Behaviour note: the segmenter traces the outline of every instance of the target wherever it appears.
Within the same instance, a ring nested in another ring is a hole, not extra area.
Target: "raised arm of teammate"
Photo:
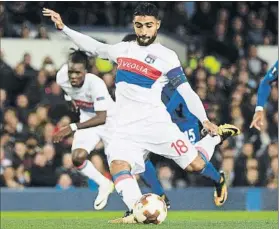
[[[278,79],[278,61],[276,61],[276,63],[269,70],[261,81],[259,87],[257,95],[257,105],[256,107],[254,116],[251,124],[250,127],[251,128],[253,127],[259,130],[261,130],[262,124],[263,126],[264,110],[264,105],[265,105],[270,94],[271,88],[271,83]]]

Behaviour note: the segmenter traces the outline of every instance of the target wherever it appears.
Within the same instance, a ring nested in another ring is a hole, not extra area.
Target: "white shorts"
[[[99,126],[85,129],[77,130],[74,135],[74,138],[72,146],[72,151],[78,148],[80,148],[86,150],[88,154],[92,151],[101,140],[103,141],[105,148],[105,152],[111,137],[111,131],[105,126],[107,125],[103,125]]]
[[[145,168],[144,155],[149,152],[157,154],[173,160],[183,169],[184,169],[197,157],[198,153],[195,147],[190,142],[186,135],[180,131],[178,127],[170,120],[166,120],[166,122],[152,123],[148,121],[143,121],[117,128],[110,141],[107,150],[107,156],[109,165],[113,160],[123,160],[128,162],[132,168],[132,174],[136,174],[144,172]]]

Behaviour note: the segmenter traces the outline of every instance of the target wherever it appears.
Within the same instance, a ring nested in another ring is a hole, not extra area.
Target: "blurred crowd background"
[[[257,45],[278,45],[278,2],[197,2],[157,2],[162,20],[162,31],[188,44],[187,62],[183,66],[190,83],[201,99],[210,119],[217,124],[228,122],[238,126],[242,131],[241,135],[227,141],[217,149],[212,159],[213,164],[225,171],[229,186],[265,186],[269,188],[277,188],[278,174],[278,93],[277,84],[272,86],[271,94],[266,107],[266,116],[262,132],[248,128],[253,116],[257,98],[256,94],[260,80],[265,74],[269,67],[266,61],[260,58],[257,53]],[[78,120],[78,113],[71,112],[71,107],[64,99],[62,89],[55,83],[55,76],[58,69],[50,56],[46,57],[39,69],[35,69],[32,64],[32,57],[28,52],[22,57],[22,61],[13,67],[8,65],[2,51],[0,57],[0,116],[1,120],[0,177],[0,186],[12,188],[39,187],[55,187],[59,189],[69,189],[88,186],[95,191],[98,185],[79,174],[74,168],[70,156],[72,136],[65,138],[60,144],[53,144],[52,139],[53,135],[60,127]],[[0,37],[7,37],[27,39],[49,39],[48,28],[53,25],[42,17],[41,12],[42,7],[49,7],[59,12],[67,25],[119,27],[131,27],[132,13],[137,2],[68,2],[66,7],[64,2],[1,2],[0,10]],[[158,176],[165,189],[212,185],[209,181],[196,174],[186,174],[171,161],[152,154],[151,159],[157,168]],[[113,98],[114,96],[114,79],[117,66],[99,59],[91,58],[89,71],[101,77],[105,82]],[[101,143],[88,157],[105,176],[110,177]],[[140,186],[146,186],[140,179]]]

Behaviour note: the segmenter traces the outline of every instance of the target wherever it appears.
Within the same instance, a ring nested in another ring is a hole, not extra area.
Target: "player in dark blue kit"
[[[264,105],[265,105],[270,94],[271,89],[271,85],[274,81],[278,81],[278,59],[275,64],[269,70],[261,81],[259,87],[257,95],[257,104],[252,122],[250,126],[251,129],[253,127],[259,130],[261,130],[262,124],[263,126],[264,112]]]
[[[180,130],[185,133],[188,137],[191,143],[193,144],[200,140],[200,136],[199,123],[198,119],[190,112],[186,104],[183,99],[177,91],[169,84],[167,84],[164,88],[162,94],[162,100],[166,106],[167,110],[170,114],[174,123],[176,123]]]
[[[192,144],[194,144],[200,140],[202,136],[204,136],[208,134],[204,128],[201,132],[198,118],[191,113],[188,108],[185,102],[181,96],[177,91],[171,84],[167,84],[163,89],[162,94],[162,100],[166,106],[167,110],[171,116],[172,120],[179,128],[181,132],[185,133]],[[206,163],[210,163],[212,167],[212,171],[217,172],[213,165],[209,162],[213,155],[213,153],[209,154],[204,151],[199,149],[200,153],[202,154],[203,158],[206,162]],[[197,145],[195,146],[198,148],[200,147]]]

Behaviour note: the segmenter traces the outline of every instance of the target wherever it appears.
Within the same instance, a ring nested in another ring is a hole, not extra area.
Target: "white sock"
[[[108,179],[99,172],[89,160],[87,160],[79,167],[78,168],[79,170],[82,174],[95,181],[99,186],[103,184],[107,184],[109,181],[109,179]]]
[[[133,177],[131,174],[123,174],[114,179],[115,188],[118,193],[121,197],[124,202],[130,211],[133,207],[137,200],[138,200],[141,198],[142,194],[138,185],[137,181]]]
[[[195,145],[196,149],[200,152],[206,157],[209,162],[213,155],[214,154],[215,146],[221,142],[221,139],[219,135],[213,137],[208,134],[208,135],[201,140],[196,143]]]

